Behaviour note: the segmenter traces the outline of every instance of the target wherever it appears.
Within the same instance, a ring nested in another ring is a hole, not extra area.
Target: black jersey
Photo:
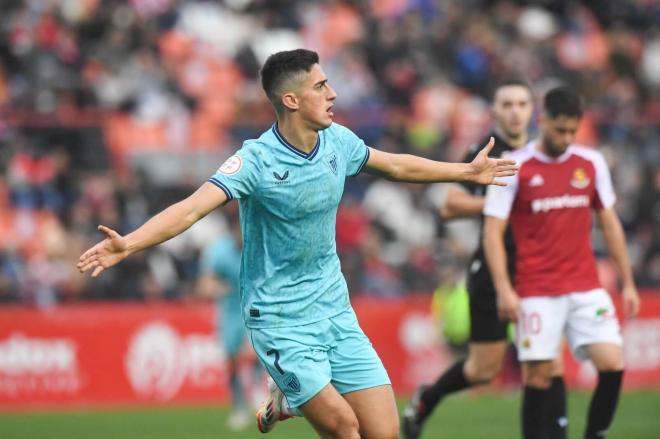
[[[482,216],[480,227],[480,237],[478,246],[472,256],[469,268],[469,275],[468,284],[471,294],[479,294],[479,290],[489,290],[486,294],[491,294],[494,289],[489,271],[486,265],[485,256],[483,250],[483,218]],[[489,156],[497,158],[508,152],[516,150],[494,133],[492,133],[479,143],[471,147],[464,158],[463,162],[470,163],[477,155],[483,147],[487,144],[492,136],[495,140],[495,144]],[[507,229],[504,241],[507,257],[509,273],[513,279],[515,264],[515,245],[510,227]],[[461,182],[460,185],[471,194],[477,196],[484,196],[487,186],[481,185],[471,182]]]

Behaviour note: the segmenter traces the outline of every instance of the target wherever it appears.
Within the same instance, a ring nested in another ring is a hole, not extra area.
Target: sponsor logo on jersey
[[[287,184],[289,183],[288,179],[289,175],[289,171],[287,170],[281,174],[275,171],[272,173],[276,181],[276,184],[280,185],[283,184]]]
[[[555,197],[550,197],[532,200],[531,204],[532,212],[535,214],[540,212],[545,213],[551,210],[587,207],[590,205],[590,198],[586,195],[570,195],[566,194],[566,195]]]
[[[571,186],[572,186],[578,189],[583,189],[589,186],[591,180],[588,177],[585,171],[581,168],[577,168],[573,173],[573,177],[570,182]]]
[[[539,174],[534,174],[530,180],[529,182],[529,186],[532,187],[536,187],[541,186],[544,184],[544,180],[542,176]]]
[[[242,160],[238,155],[233,155],[226,160],[220,167],[216,172],[228,175],[233,175],[239,172],[242,167]]]

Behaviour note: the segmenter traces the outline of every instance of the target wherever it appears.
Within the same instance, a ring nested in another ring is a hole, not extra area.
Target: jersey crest
[[[336,153],[332,152],[325,157],[326,162],[332,171],[336,176],[337,173],[337,158]]]
[[[292,373],[286,373],[284,378],[283,380],[286,386],[291,392],[295,393],[299,393],[301,389],[301,386],[299,381],[296,375]]]
[[[590,181],[585,170],[581,168],[577,168],[574,172],[570,184],[575,188],[579,189],[583,189],[589,186]]]

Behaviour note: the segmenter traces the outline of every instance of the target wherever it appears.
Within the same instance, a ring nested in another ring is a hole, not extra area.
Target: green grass
[[[228,412],[226,408],[203,406],[199,407],[185,407],[95,411],[70,411],[0,414],[0,438],[6,439],[189,439],[260,438],[284,439],[311,438],[317,437],[304,420],[296,419],[287,421],[278,426],[272,433],[266,436],[257,433],[255,427],[240,433],[233,433],[224,428]],[[511,439],[519,437],[519,394],[508,394],[462,395],[447,399],[434,414],[427,425],[423,438],[458,438],[462,439],[501,438]],[[660,437],[660,392],[636,392],[623,394],[609,439],[648,439]],[[569,402],[569,438],[581,438],[589,395],[582,393],[571,393]]]

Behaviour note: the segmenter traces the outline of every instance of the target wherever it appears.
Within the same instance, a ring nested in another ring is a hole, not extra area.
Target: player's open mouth
[[[333,106],[331,106],[326,110],[329,116],[332,117],[334,116],[334,114],[332,110]]]

